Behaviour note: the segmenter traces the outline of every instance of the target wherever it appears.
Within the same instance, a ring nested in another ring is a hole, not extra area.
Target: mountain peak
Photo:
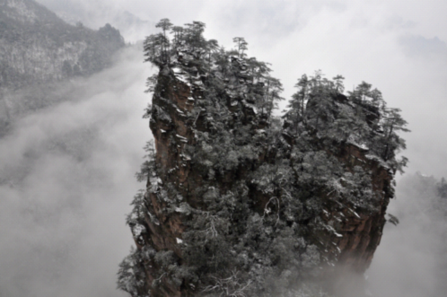
[[[117,286],[135,296],[190,296],[297,296],[310,283],[317,284],[328,277],[339,283],[338,273],[344,270],[361,274],[368,268],[382,235],[387,205],[394,195],[393,180],[395,172],[405,166],[406,159],[397,159],[395,153],[406,144],[395,132],[405,129],[406,122],[399,116],[399,110],[388,108],[379,91],[364,82],[345,96],[342,75],[328,80],[319,70],[312,76],[303,75],[296,84],[297,89],[283,118],[276,117],[273,113],[283,87],[279,80],[271,76],[268,64],[247,55],[247,42],[241,37],[234,38],[235,48],[231,50],[220,48],[216,40],[206,40],[203,35],[205,23],[194,22],[183,27],[173,26],[168,19],[162,19],[157,25],[163,32],[147,37],[145,44],[145,59],[159,68],[159,73],[148,79],[149,91],[153,92],[152,106],[146,109],[155,143],[146,147],[148,159],[142,166],[138,179],[147,181],[147,189],[134,197],[134,209],[127,219],[137,247],[121,264]]]

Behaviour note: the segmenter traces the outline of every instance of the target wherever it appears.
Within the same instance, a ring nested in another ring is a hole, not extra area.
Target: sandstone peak
[[[220,48],[216,40],[206,40],[202,34],[206,25],[197,21],[178,28],[165,19],[156,24],[163,32],[148,37],[145,46],[146,60],[159,67],[159,72],[148,80],[154,98],[147,111],[155,143],[147,147],[148,159],[143,165],[138,178],[147,180],[147,188],[135,196],[133,212],[128,217],[137,248],[121,263],[118,286],[133,296],[291,296],[299,296],[308,285],[334,273],[340,267],[356,272],[363,272],[369,265],[381,238],[388,201],[394,196],[393,175],[405,165],[406,159],[396,159],[396,152],[406,145],[396,132],[400,130],[407,131],[398,109],[388,108],[379,91],[364,82],[349,94],[344,94],[343,77],[337,76],[331,81],[318,72],[309,77],[304,75],[298,80],[296,92],[282,118],[273,113],[283,87],[278,79],[272,77],[268,64],[246,56],[247,44],[243,38],[235,38],[235,49],[228,51]]]

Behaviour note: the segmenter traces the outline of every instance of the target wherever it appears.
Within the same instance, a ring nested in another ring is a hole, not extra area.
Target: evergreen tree
[[[405,141],[396,133],[408,131],[398,109],[387,108],[380,92],[364,81],[352,92],[344,95],[343,77],[339,75],[330,81],[319,70],[312,76],[303,75],[296,84],[297,91],[292,97],[282,121],[273,112],[283,90],[281,81],[271,76],[270,64],[247,57],[247,43],[243,37],[234,37],[235,49],[227,51],[214,40],[207,40],[203,35],[205,24],[196,21],[183,27],[172,25],[167,18],[156,24],[163,32],[147,37],[144,48],[146,60],[159,68],[160,72],[148,79],[148,89],[155,94],[152,104],[145,109],[160,152],[149,142],[145,149],[148,153],[137,177],[140,181],[147,180],[147,190],[134,196],[134,208],[126,221],[132,230],[137,248],[120,266],[118,286],[134,296],[144,296],[148,292],[187,290],[191,295],[218,296],[290,296],[303,293],[323,268],[335,265],[341,252],[337,245],[343,236],[351,236],[340,228],[349,217],[361,219],[357,213],[380,216],[384,199],[392,197],[391,176],[383,181],[383,188],[374,184],[375,175],[368,166],[376,166],[376,171],[385,176],[405,165],[406,159],[397,160],[395,154],[405,147]]]
[[[232,39],[234,40],[233,41],[236,45],[236,50],[238,54],[239,58],[241,58],[245,56],[244,50],[245,51],[247,50],[247,46],[248,44],[243,37],[236,37]]]

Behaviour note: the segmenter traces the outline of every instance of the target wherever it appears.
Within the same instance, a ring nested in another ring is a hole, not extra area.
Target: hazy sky
[[[419,171],[438,176],[447,176],[447,167],[440,166],[441,161],[447,159],[447,139],[443,130],[447,123],[447,17],[447,2],[442,0],[414,1],[397,0],[393,1],[380,0],[364,1],[349,0],[345,1],[318,0],[314,1],[277,1],[215,1],[193,0],[189,1],[121,0],[68,0],[62,2],[58,0],[38,0],[42,3],[58,11],[77,16],[85,23],[96,28],[107,22],[116,23],[126,35],[127,40],[134,41],[154,32],[153,24],[161,18],[169,18],[174,23],[179,25],[197,20],[207,23],[207,37],[217,39],[227,47],[232,47],[232,37],[239,36],[245,37],[249,44],[249,54],[271,63],[276,77],[280,78],[285,88],[284,96],[288,99],[294,91],[293,86],[298,78],[304,73],[311,74],[320,68],[329,78],[341,73],[345,77],[347,91],[364,80],[381,90],[390,107],[400,107],[412,133],[404,136],[408,141],[408,150],[404,153],[410,160],[409,172]],[[137,23],[124,17],[128,12],[147,23]],[[132,24],[132,30],[124,24]]]

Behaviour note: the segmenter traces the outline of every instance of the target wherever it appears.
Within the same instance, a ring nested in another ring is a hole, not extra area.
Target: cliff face
[[[107,25],[97,31],[86,28],[81,25],[77,26],[71,26],[60,19],[53,13],[32,0],[0,0],[0,118],[0,123],[6,126],[16,114],[24,112],[25,107],[21,107],[21,102],[16,102],[17,98],[13,93],[20,89],[37,89],[37,94],[41,89],[49,88],[44,86],[71,77],[88,75],[99,71],[110,65],[112,54],[125,45],[119,31]],[[43,101],[41,97],[30,101]],[[37,108],[31,104],[33,108]]]
[[[394,194],[392,183],[394,173],[405,161],[396,161],[394,153],[403,142],[393,131],[403,126],[389,123],[390,116],[378,91],[364,83],[348,97],[342,94],[341,81],[329,81],[318,73],[309,79],[304,75],[299,82],[300,87],[283,119],[274,118],[271,113],[280,83],[269,76],[262,63],[245,57],[241,52],[209,52],[182,42],[169,53],[148,54],[149,60],[160,67],[160,73],[149,81],[156,81],[151,108],[148,112],[156,150],[149,148],[149,159],[143,166],[140,178],[147,178],[147,190],[137,195],[133,203],[135,207],[128,219],[137,247],[121,264],[117,286],[135,296],[271,296],[301,296],[307,283],[333,275],[338,267],[362,273],[368,267],[381,238],[387,204]],[[150,37],[146,43],[146,53],[158,52]]]

